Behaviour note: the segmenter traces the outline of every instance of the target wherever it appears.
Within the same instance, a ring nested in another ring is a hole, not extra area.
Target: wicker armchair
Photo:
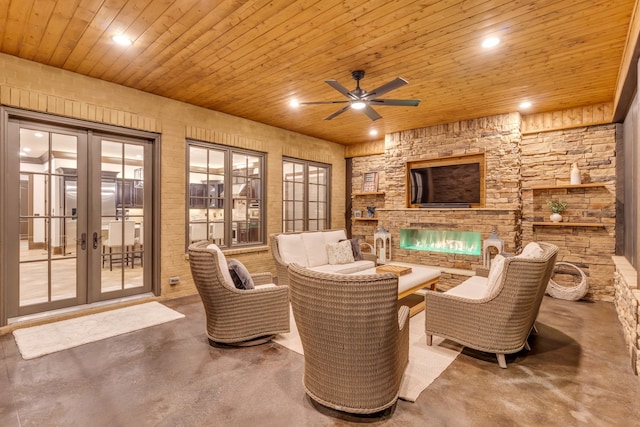
[[[210,342],[238,345],[254,345],[269,341],[273,335],[290,331],[289,297],[287,286],[275,286],[263,287],[257,285],[272,283],[272,273],[251,274],[257,288],[250,290],[238,290],[233,283],[228,283],[220,269],[218,256],[223,254],[214,249],[207,249],[210,241],[195,242],[189,246],[189,259],[192,276],[203,303],[206,315],[206,332]]]
[[[350,413],[367,414],[379,412],[393,405],[397,399],[402,378],[408,362],[409,340],[409,309],[405,306],[397,309],[397,275],[390,273],[371,275],[348,275],[320,273],[291,264],[289,268],[290,292],[292,309],[304,351],[305,366],[303,383],[307,394],[315,401],[325,406]]]
[[[546,243],[539,243],[544,253],[538,258],[525,258],[513,257],[505,259],[502,278],[497,291],[481,299],[474,299],[428,291],[425,296],[425,330],[427,337],[427,344],[431,345],[432,335],[443,337],[477,350],[496,354],[500,368],[507,368],[505,354],[515,353],[528,346],[527,339],[533,328],[545,291],[553,270],[559,247]]]

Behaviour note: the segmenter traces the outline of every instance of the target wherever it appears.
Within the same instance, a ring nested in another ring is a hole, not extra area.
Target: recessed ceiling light
[[[132,44],[132,40],[127,37],[123,35],[116,35],[112,37],[112,40],[118,44],[125,46],[129,46]]]
[[[290,107],[294,108],[298,108],[300,104],[299,103],[296,99],[291,99],[289,103]]]
[[[520,108],[525,109],[527,109],[531,107],[532,105],[532,103],[528,101],[525,101],[520,104]]]
[[[369,132],[369,135],[374,136],[375,136],[379,133],[378,132],[376,129],[371,129]]]
[[[351,108],[358,110],[364,109],[366,106],[365,102],[361,101],[355,101],[351,103]]]
[[[487,48],[495,47],[496,46],[500,43],[500,39],[496,37],[489,37],[485,39],[484,39],[482,43],[482,47]]]

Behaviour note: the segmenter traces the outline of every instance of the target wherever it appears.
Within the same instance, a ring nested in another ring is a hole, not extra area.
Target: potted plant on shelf
[[[550,216],[550,220],[553,222],[562,222],[562,217],[561,213],[566,209],[567,203],[560,200],[548,200],[546,202],[552,213]]]

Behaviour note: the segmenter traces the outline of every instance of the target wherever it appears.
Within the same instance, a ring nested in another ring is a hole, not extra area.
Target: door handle
[[[87,237],[86,233],[82,233],[80,242],[81,244],[81,248],[82,250],[86,250],[87,242]]]
[[[93,249],[97,249],[98,247],[98,234],[99,233],[95,232],[93,234]]]

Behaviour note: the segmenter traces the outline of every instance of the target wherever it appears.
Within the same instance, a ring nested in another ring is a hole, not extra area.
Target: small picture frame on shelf
[[[369,173],[364,173],[363,178],[362,192],[374,192],[378,191],[378,172],[367,172]]]
[[[361,218],[362,216],[362,211],[360,210],[354,210],[353,213],[354,218]]]

